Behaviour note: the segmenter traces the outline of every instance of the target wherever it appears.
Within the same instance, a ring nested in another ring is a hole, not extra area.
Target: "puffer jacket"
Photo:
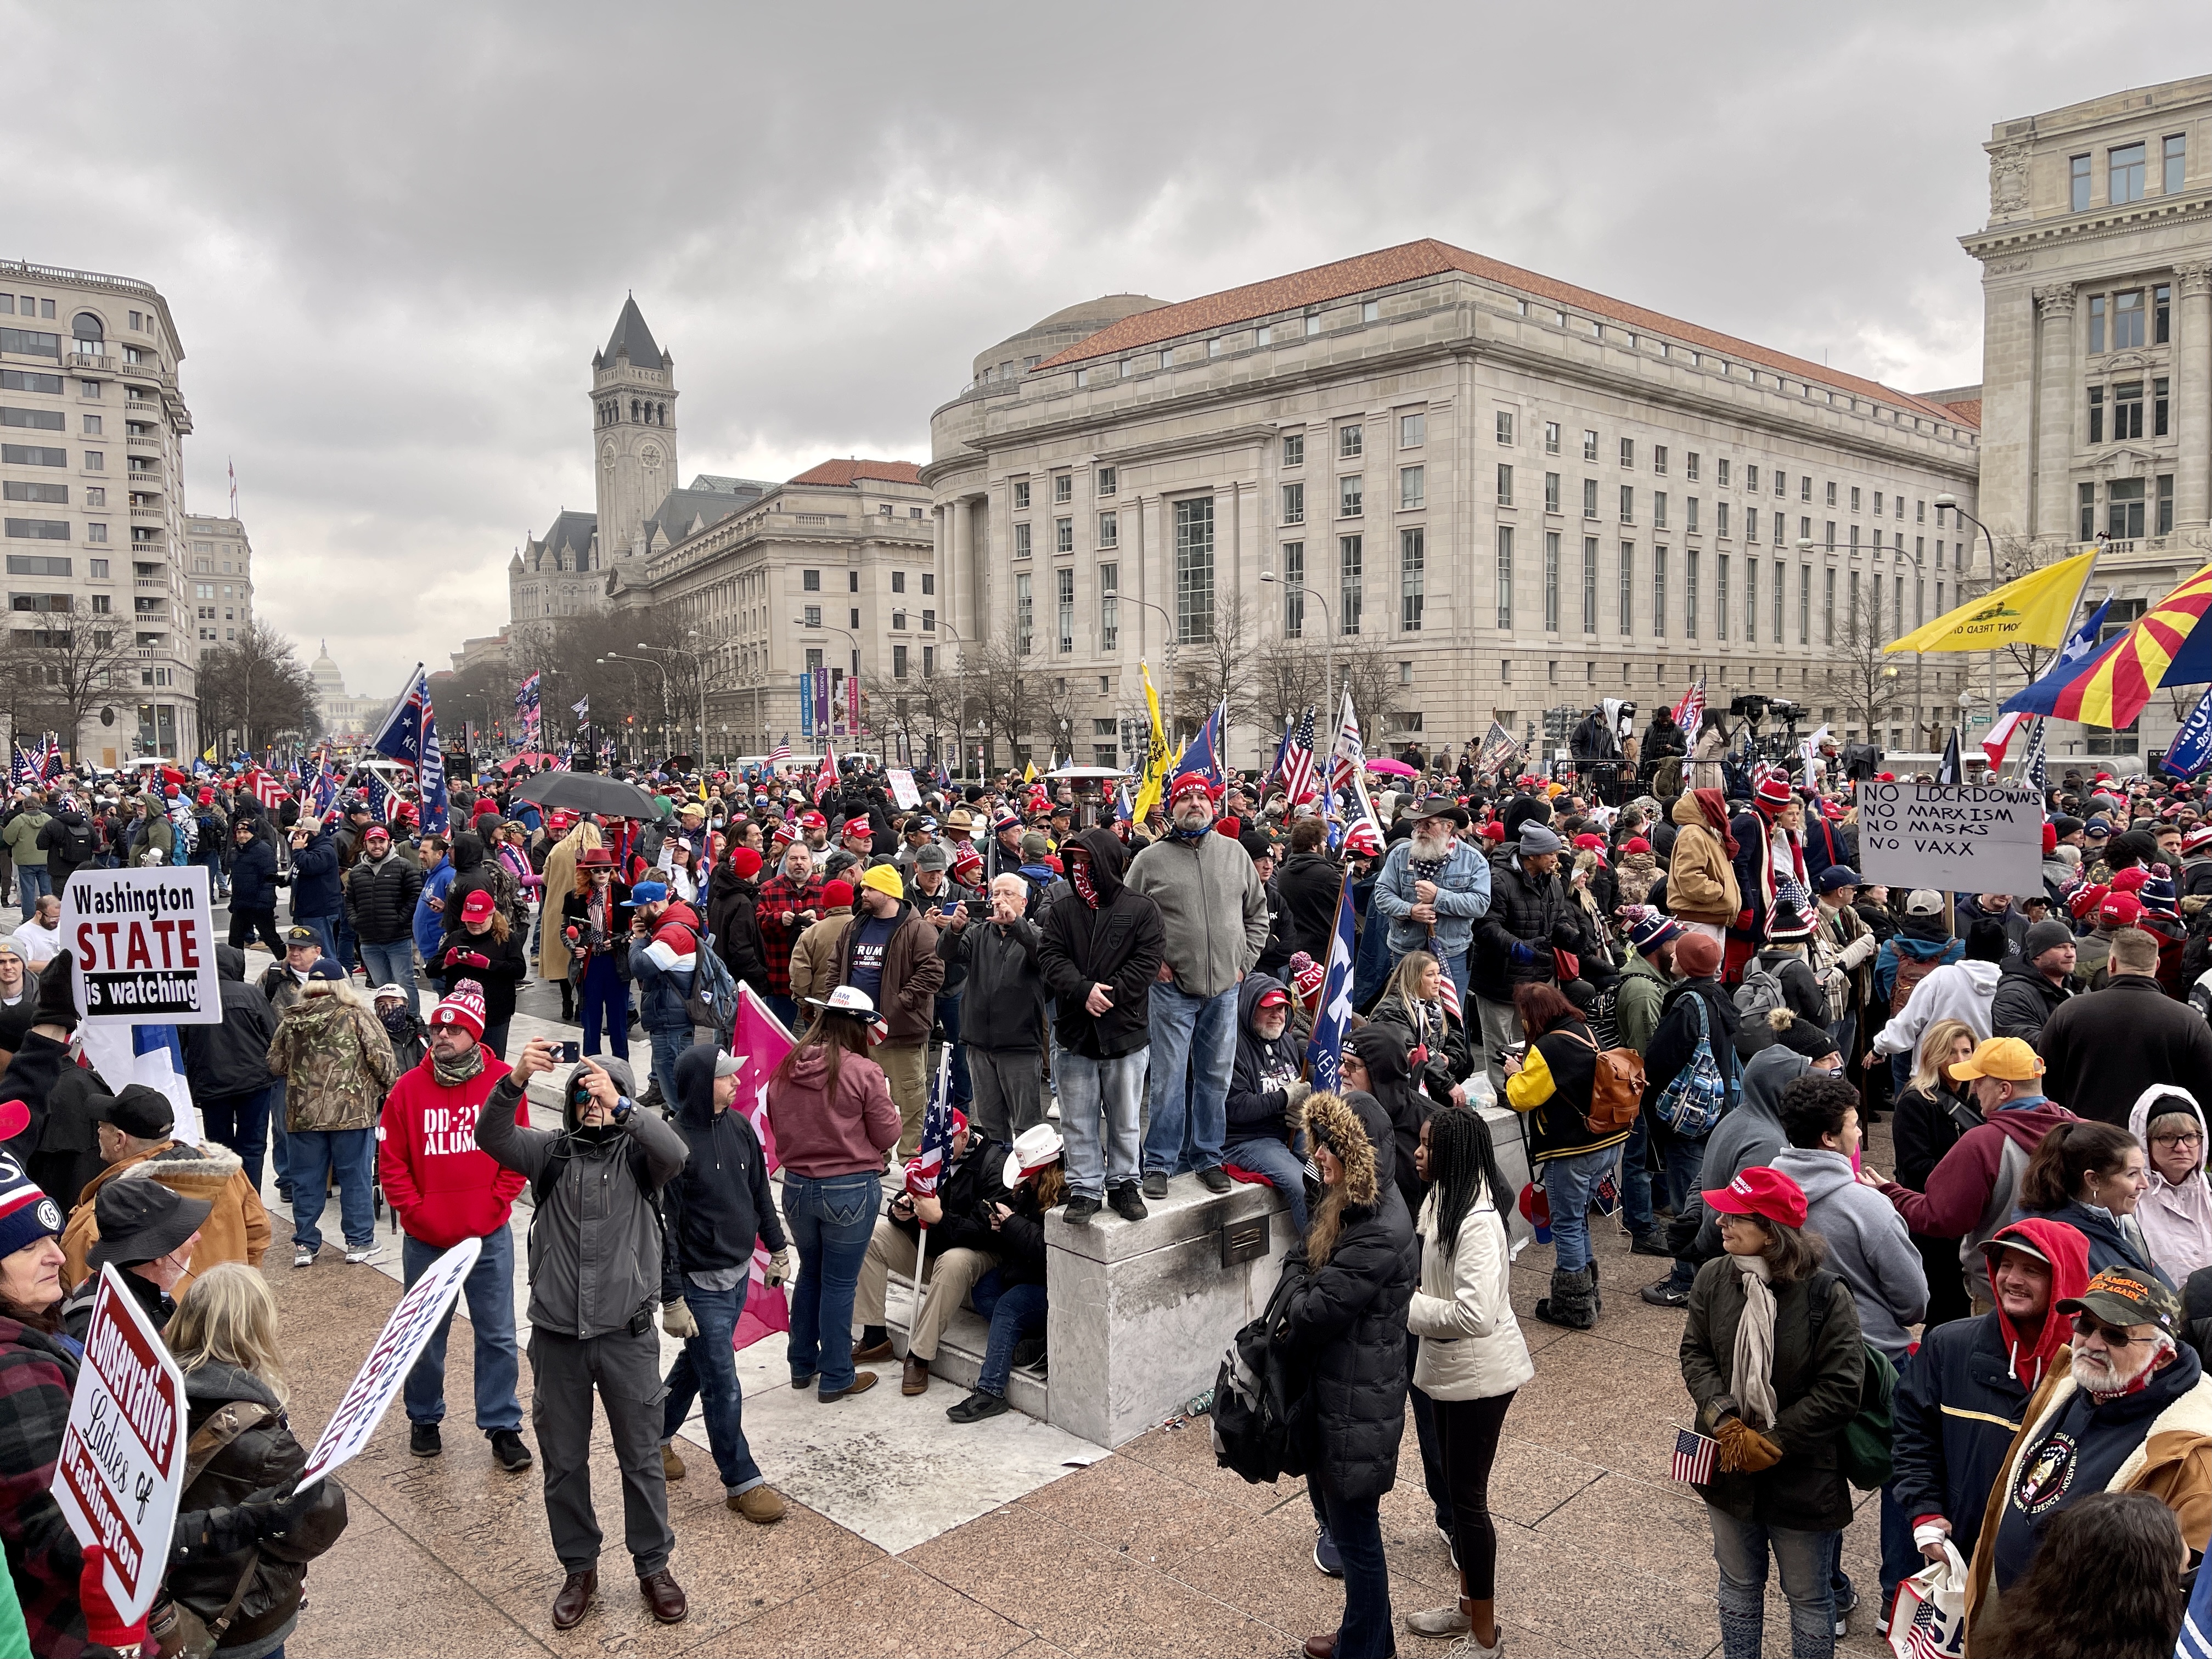
[[[340,880],[338,848],[328,830],[318,830],[292,857],[292,916],[295,921],[337,917],[343,914],[343,897]]]
[[[320,1481],[314,1504],[282,1536],[262,1540],[258,1547],[221,1556],[198,1555],[169,1567],[163,1593],[209,1623],[220,1617],[248,1570],[253,1576],[222,1640],[221,1652],[280,1642],[295,1624],[303,1600],[307,1565],[332,1548],[349,1522],[345,1489],[336,1480]],[[235,1436],[208,1464],[179,1501],[179,1532],[195,1527],[191,1517],[289,1487],[306,1465],[307,1454],[291,1430],[283,1405],[260,1377],[228,1365],[211,1362],[185,1375],[189,1433],[196,1433],[226,1407],[259,1407],[274,1414]]]
[[[277,904],[276,854],[265,830],[258,829],[254,836],[242,848],[234,848],[231,872],[232,911],[265,911],[273,913]]]
[[[1724,803],[1717,788],[1695,790],[1678,797],[1669,816],[1678,828],[1666,882],[1667,909],[1675,919],[1716,927],[1732,927],[1742,908],[1741,893],[1727,843],[1730,836]]]
[[[1523,1387],[1534,1375],[1534,1366],[1510,1301],[1510,1265],[1507,1228],[1489,1194],[1483,1193],[1459,1224],[1454,1249],[1448,1257],[1437,1237],[1437,1194],[1433,1188],[1425,1200],[1417,1227],[1421,1250],[1420,1281],[1407,1310],[1407,1329],[1420,1340],[1412,1382],[1432,1399],[1456,1401],[1495,1397]]]
[[[345,874],[346,913],[358,937],[366,943],[385,945],[411,940],[414,911],[425,880],[419,866],[392,851],[379,864],[362,856]]]
[[[389,1039],[373,1012],[354,991],[330,981],[311,981],[301,1000],[283,1012],[266,1056],[270,1071],[286,1079],[286,1129],[292,1133],[366,1129],[373,1125],[398,1071]]]
[[[245,982],[245,954],[236,947],[218,944],[216,950],[222,1016],[221,1024],[186,1025],[181,1028],[187,1078],[196,1100],[209,1101],[250,1097],[270,1087],[274,1080],[265,1060],[276,1028],[276,1016],[263,991]]]
[[[2021,1038],[2034,1045],[2049,1018],[2074,993],[2069,981],[2054,984],[2033,964],[2014,957],[2002,964],[2002,973],[1990,1008],[1993,1036]]]
[[[1602,943],[1592,934],[1579,908],[1572,902],[1558,872],[1540,878],[1523,871],[1517,852],[1506,852],[1492,860],[1488,909],[1475,921],[1468,973],[1470,989],[1490,1002],[1510,1003],[1516,985],[1558,982],[1555,948],[1594,959],[1603,953]]]

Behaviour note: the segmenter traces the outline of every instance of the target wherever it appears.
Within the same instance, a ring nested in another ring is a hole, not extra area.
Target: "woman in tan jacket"
[[[559,923],[561,899],[575,890],[576,859],[579,852],[604,845],[599,829],[588,817],[581,820],[548,850],[543,871],[544,904],[541,906],[538,970],[540,977],[559,984],[564,1022],[575,1018],[575,993],[568,978],[571,954]]]
[[[1705,709],[1700,727],[1692,750],[1688,779],[1689,789],[1725,790],[1722,763],[1728,752],[1724,716],[1718,709]]]
[[[1667,909],[1675,919],[1724,944],[1726,931],[1741,911],[1741,898],[1731,861],[1737,846],[1729,830],[1725,802],[1719,789],[1699,788],[1679,797],[1670,814],[1678,829],[1667,880]]]

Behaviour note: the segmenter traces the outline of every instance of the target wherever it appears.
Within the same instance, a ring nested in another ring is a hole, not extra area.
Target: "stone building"
[[[1991,207],[1987,226],[1960,240],[1983,266],[1984,307],[1981,513],[2002,557],[2040,561],[2104,543],[2091,597],[2114,591],[2113,631],[2212,558],[2212,76],[2120,92],[1995,125],[1988,144]],[[2133,728],[2115,733],[2054,721],[2048,739],[2051,755],[2140,758],[2163,749],[2203,688],[2185,687],[2158,695]]]
[[[3,501],[9,621],[16,648],[42,647],[81,625],[113,642],[95,647],[100,658],[120,650],[120,659],[103,665],[110,693],[70,740],[73,753],[110,767],[141,753],[184,757],[198,751],[194,636],[184,572],[185,505],[183,440],[192,426],[178,384],[183,349],[167,302],[151,284],[138,280],[0,258],[0,501]]]
[[[1289,640],[1385,653],[1402,691],[1394,709],[1366,714],[1370,743],[1458,744],[1501,719],[1519,734],[1540,730],[1544,709],[1613,696],[1672,702],[1702,673],[1715,700],[1750,690],[1803,701],[1849,736],[1857,723],[1827,682],[1860,606],[1892,637],[1957,600],[1959,526],[1935,498],[1973,499],[1978,447],[1973,415],[1430,240],[1176,304],[1115,295],[1040,323],[1123,313],[1079,340],[1035,353],[1014,340],[977,356],[973,382],[933,416],[933,459],[920,475],[933,500],[945,613],[965,641],[1005,641],[1037,663],[1082,760],[1125,763],[1140,657],[1160,676],[1165,646],[1200,651],[1248,606],[1255,647]],[[1244,710],[1229,745],[1234,764],[1263,764],[1275,741]],[[1957,666],[1933,659],[1917,685],[1932,709],[1957,690]],[[1880,740],[1905,747],[1913,716],[1898,703]]]
[[[309,667],[315,688],[316,705],[323,724],[322,736],[341,748],[358,745],[374,736],[396,698],[398,691],[380,696],[349,695],[342,673],[327,651],[327,641],[319,642],[319,653]]]
[[[185,516],[187,613],[191,617],[195,656],[201,655],[216,645],[234,642],[240,631],[251,623],[252,596],[252,548],[244,526],[238,518],[190,514]]]

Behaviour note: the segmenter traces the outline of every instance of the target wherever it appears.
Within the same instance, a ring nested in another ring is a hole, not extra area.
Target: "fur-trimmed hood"
[[[1378,1201],[1379,1189],[1375,1149],[1361,1121],[1339,1094],[1318,1091],[1308,1097],[1301,1112],[1299,1128],[1309,1136],[1310,1144],[1327,1144],[1344,1165],[1346,1200],[1355,1206],[1371,1207]]]

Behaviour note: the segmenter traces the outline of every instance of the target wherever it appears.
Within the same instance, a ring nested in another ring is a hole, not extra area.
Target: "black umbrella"
[[[550,808],[560,808],[605,817],[653,821],[659,816],[651,796],[635,786],[605,775],[553,770],[532,776],[514,792],[514,799],[532,801]]]

